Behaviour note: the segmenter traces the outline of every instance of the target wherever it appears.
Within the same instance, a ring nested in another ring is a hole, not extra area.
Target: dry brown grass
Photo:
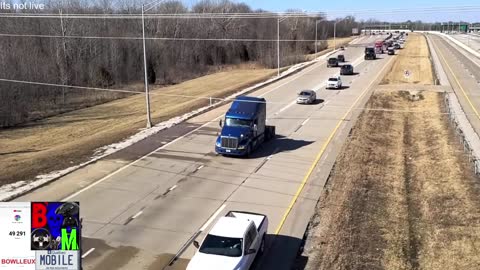
[[[327,53],[332,51],[334,47],[334,44],[333,39],[329,39],[327,40],[328,46],[328,48],[324,50],[319,51],[317,54],[313,54],[307,55],[305,56],[306,60],[306,61],[310,61],[314,59]],[[347,37],[343,38],[337,38],[336,43],[336,47],[345,46],[351,41],[355,38],[353,37]]]
[[[318,205],[317,216],[313,219],[315,226],[310,233],[305,255],[310,257],[307,269],[476,269],[480,263],[480,183],[472,171],[471,166],[448,126],[448,121],[440,114],[442,110],[442,93],[423,92],[419,101],[411,102],[408,92],[383,91],[374,94],[367,106],[373,108],[389,108],[397,110],[420,110],[426,113],[403,113],[372,111],[362,114],[337,161],[328,185]]]
[[[39,174],[68,167],[91,156],[96,148],[118,141],[133,134],[145,126],[145,106],[144,95],[137,95],[131,97],[53,117],[18,128],[0,130],[0,172],[0,184],[10,183],[18,180],[31,179]],[[217,73],[165,88],[153,87],[151,102],[153,122],[157,123],[208,104],[208,100],[165,96],[160,94],[222,97],[275,75],[275,70],[261,69],[237,69],[229,71]]]
[[[361,115],[337,160],[330,179],[312,220],[304,255],[309,257],[307,269],[480,269],[480,182],[463,152],[463,146],[458,143],[448,121],[444,115],[443,94],[435,92],[381,91],[374,93],[367,104],[368,108],[392,109],[396,111],[366,111]],[[406,57],[396,62],[397,66],[385,78],[399,78],[397,73],[406,66],[411,66],[412,62]],[[423,43],[423,38],[413,35],[408,45],[418,49],[413,40]],[[426,85],[431,83],[430,72],[425,72],[427,79],[422,79]],[[413,93],[420,97],[416,102],[410,98]],[[398,90],[404,89],[405,84],[400,84]]]
[[[346,45],[348,43],[353,40],[354,37],[343,37],[341,38],[336,38],[336,45],[337,49],[338,47]],[[328,45],[328,49],[332,49],[334,46],[334,42],[333,38],[327,40]]]
[[[432,85],[433,83],[433,74],[429,57],[429,52],[428,45],[424,36],[417,33],[411,33],[406,41],[404,49],[398,51],[398,53],[395,57],[397,58],[394,63],[390,72],[383,80],[381,84],[387,84],[408,83]],[[404,74],[405,69],[410,72],[410,77],[406,78]]]

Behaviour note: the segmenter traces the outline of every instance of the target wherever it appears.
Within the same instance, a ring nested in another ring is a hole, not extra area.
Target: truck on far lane
[[[378,54],[383,54],[383,51],[384,47],[383,49],[384,42],[382,41],[379,41],[375,42],[375,53]]]
[[[221,132],[216,141],[215,150],[218,154],[225,155],[244,156],[248,156],[263,143],[275,137],[275,126],[270,126],[266,125],[266,100],[263,98],[244,96],[240,96],[235,99],[230,108],[226,113],[224,122],[220,119]]]
[[[196,240],[193,245],[199,249],[193,257],[187,266],[187,270],[249,270],[257,255],[263,253],[265,246],[265,239],[268,228],[268,217],[262,214],[238,211],[230,211],[216,222],[204,239],[201,245]]]

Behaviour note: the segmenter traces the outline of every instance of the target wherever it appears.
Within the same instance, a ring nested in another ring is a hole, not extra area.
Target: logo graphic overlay
[[[79,214],[79,202],[31,202],[31,250],[80,250],[80,232],[81,228]]]

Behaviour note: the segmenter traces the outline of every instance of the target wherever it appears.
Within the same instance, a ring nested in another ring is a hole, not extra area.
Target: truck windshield
[[[206,237],[201,247],[200,246],[199,252],[209,254],[219,255],[233,257],[240,257],[242,254],[242,238],[231,238],[218,236],[209,234]]]
[[[251,123],[251,121],[249,120],[233,118],[226,118],[225,123],[226,126],[233,126],[231,127],[240,126],[244,126],[249,127]]]

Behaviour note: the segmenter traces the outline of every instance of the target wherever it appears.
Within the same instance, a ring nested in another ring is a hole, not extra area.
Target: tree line
[[[0,127],[8,127],[53,115],[125,97],[128,93],[112,92],[1,81],[2,79],[88,87],[139,90],[143,79],[142,23],[140,19],[80,18],[71,18],[60,16],[53,18],[12,17],[0,16],[0,105]],[[212,72],[222,68],[247,62],[253,62],[268,68],[274,68],[277,64],[277,18],[271,18],[189,18],[150,18],[145,19],[146,43],[148,80],[150,84],[167,85],[174,84]],[[280,43],[281,66],[285,66],[303,61],[305,55],[315,52],[315,22],[325,18],[317,17],[288,18],[280,23],[280,40],[291,40]],[[62,1],[45,1],[46,9],[35,12],[46,14],[141,14],[141,6],[133,1],[121,0],[116,1],[104,0],[95,2],[78,0]],[[247,5],[226,0],[203,0],[189,7],[178,0],[163,2],[148,13],[157,14],[214,13],[260,13],[264,10],[254,10]],[[318,24],[318,39],[326,39],[333,36],[333,21],[325,21]],[[354,17],[337,24],[337,37],[350,35],[355,22]],[[318,42],[319,49],[326,48],[326,42]]]

